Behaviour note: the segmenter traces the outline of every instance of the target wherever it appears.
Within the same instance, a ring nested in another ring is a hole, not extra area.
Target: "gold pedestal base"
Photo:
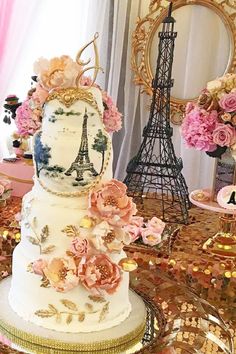
[[[234,215],[228,214],[219,217],[220,225],[220,230],[213,237],[208,239],[203,245],[203,249],[213,254],[223,257],[232,258],[236,258],[236,219]]]

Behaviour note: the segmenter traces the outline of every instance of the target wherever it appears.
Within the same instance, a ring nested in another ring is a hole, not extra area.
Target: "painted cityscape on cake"
[[[86,190],[98,180],[104,172],[110,156],[110,149],[108,135],[104,128],[98,112],[94,108],[83,102],[76,102],[72,107],[67,108],[62,106],[54,110],[55,100],[53,100],[49,108],[45,113],[45,124],[43,124],[41,131],[36,134],[34,142],[35,167],[37,177],[43,186],[55,193],[77,193],[86,189]]]

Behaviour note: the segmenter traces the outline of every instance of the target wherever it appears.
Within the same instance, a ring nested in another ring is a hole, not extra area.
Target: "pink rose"
[[[234,127],[233,127],[229,124],[225,124],[219,123],[213,132],[213,142],[221,147],[226,146],[228,147],[232,145],[236,142],[236,132]]]
[[[141,230],[142,230],[141,228],[135,225],[130,224],[125,226],[124,225],[123,229],[130,234],[131,238],[131,242],[133,242],[139,238],[141,234]]]
[[[227,112],[232,112],[236,111],[236,92],[231,92],[222,96],[219,102],[219,105]]]
[[[143,228],[141,236],[142,234],[142,237],[143,243],[148,245],[150,246],[154,246],[158,244],[162,241],[161,234],[154,231],[152,230],[154,229],[149,229],[148,227],[144,229]]]
[[[85,256],[82,258],[78,267],[78,275],[82,284],[95,295],[100,295],[101,291],[105,291],[109,294],[113,294],[115,292],[121,281],[121,273],[120,269],[116,264],[111,261],[109,257],[104,254],[98,254],[100,255],[95,255],[88,257]]]
[[[77,273],[76,265],[73,259],[74,258],[69,257],[67,258],[55,258],[51,260],[48,264],[43,270],[44,275],[46,276],[49,281],[50,285],[56,289],[56,291],[61,292],[66,292],[72,289],[78,285],[79,283],[79,279],[76,273]]]
[[[127,189],[126,185],[119,181],[112,179],[90,193],[89,200],[90,204],[89,211],[90,215],[106,221],[111,225],[118,226],[123,226],[129,224],[132,216],[137,213],[136,206],[132,201],[132,199],[125,194]]]
[[[48,263],[46,260],[40,259],[35,261],[34,261],[32,265],[32,269],[35,274],[43,276],[44,272],[44,269],[47,267]]]
[[[133,216],[131,219],[130,224],[136,226],[140,228],[143,226],[144,222],[144,221],[143,217],[137,216]]]
[[[77,257],[81,257],[87,254],[88,252],[89,247],[89,243],[87,239],[81,239],[78,237],[77,237],[73,239],[71,244],[70,251]]]
[[[165,227],[165,223],[161,220],[156,217],[153,217],[152,219],[148,221],[147,226],[150,230],[151,229],[156,233],[157,233],[161,234],[163,231]]]

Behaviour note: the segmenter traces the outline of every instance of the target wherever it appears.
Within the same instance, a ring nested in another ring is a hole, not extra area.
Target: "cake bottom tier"
[[[58,332],[40,327],[34,324],[29,325],[29,323],[18,316],[9,305],[8,300],[8,295],[11,279],[9,278],[1,282],[0,287],[1,298],[0,299],[0,330],[19,347],[27,350],[27,352],[35,353],[41,352],[45,354],[56,353],[87,353],[91,354],[96,353],[124,353],[128,348],[132,347],[141,340],[145,329],[146,319],[146,308],[141,298],[130,290],[129,295],[132,307],[130,314],[125,321],[115,327],[98,332],[84,333],[64,333],[62,340],[62,335]]]
[[[131,310],[131,305],[129,299],[129,273],[124,273],[120,284],[114,294],[110,295],[106,293],[99,297],[91,295],[89,291],[81,285],[67,292],[58,292],[53,288],[43,286],[40,276],[27,271],[27,267],[32,261],[29,254],[27,258],[22,251],[20,243],[14,251],[13,264],[13,274],[9,296],[9,303],[11,307],[19,316],[25,320],[40,326],[57,331],[66,332],[90,332],[99,331],[116,326],[126,319],[129,315]]]

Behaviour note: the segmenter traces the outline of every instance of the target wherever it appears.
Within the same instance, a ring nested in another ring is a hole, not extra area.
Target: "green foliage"
[[[92,145],[92,149],[96,151],[104,154],[104,153],[107,149],[108,137],[103,134],[101,129],[99,129],[97,134],[95,138],[94,139],[94,144]]]

